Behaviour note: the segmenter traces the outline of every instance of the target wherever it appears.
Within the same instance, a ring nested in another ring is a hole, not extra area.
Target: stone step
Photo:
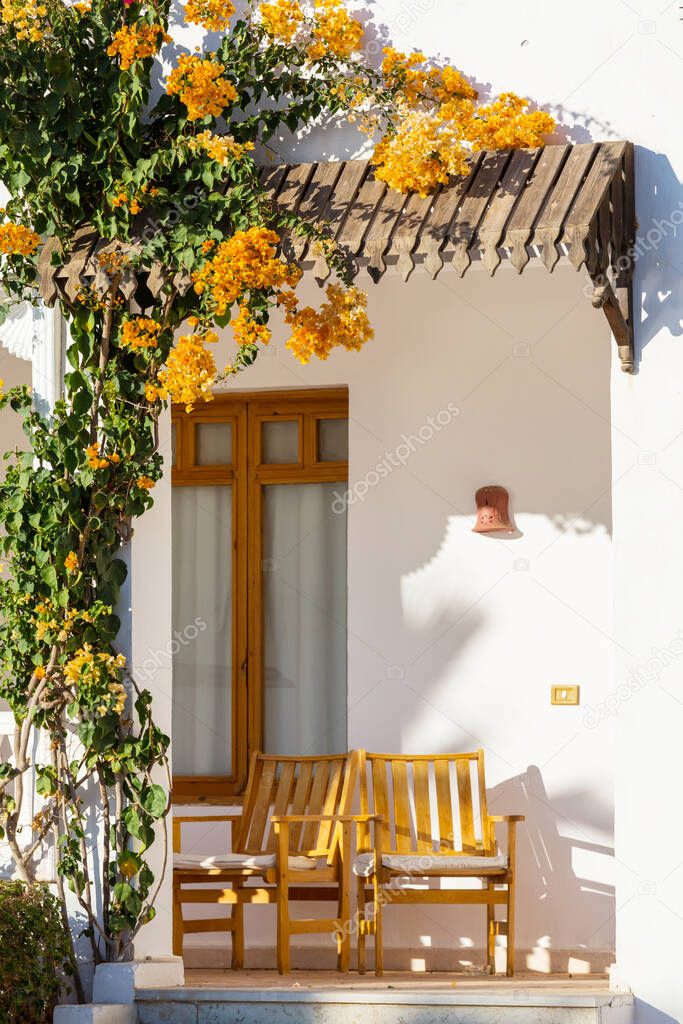
[[[633,998],[627,994],[612,994],[603,991],[549,992],[520,988],[495,989],[472,992],[366,991],[275,989],[270,990],[194,988],[148,989],[137,992],[138,1024],[553,1024],[632,1024]]]

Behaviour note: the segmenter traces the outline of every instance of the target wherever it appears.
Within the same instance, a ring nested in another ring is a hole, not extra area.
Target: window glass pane
[[[324,754],[347,750],[346,536],[346,515],[333,512],[337,483],[305,484],[267,485],[264,489],[264,558],[263,565],[265,652],[264,691],[265,751],[281,754]]]
[[[200,466],[232,464],[232,423],[226,422],[197,422],[195,426],[195,464]]]
[[[317,459],[321,462],[348,462],[348,420],[340,418],[335,419],[318,419],[317,424]]]
[[[227,486],[187,487],[173,487],[173,768],[176,775],[228,776],[232,771],[232,488]]]
[[[282,464],[298,463],[299,459],[298,438],[298,429],[299,425],[297,420],[276,420],[261,422],[261,458],[263,463]]]
[[[173,467],[176,467],[178,463],[178,451],[177,447],[178,431],[178,427],[177,423],[173,422],[172,425],[171,446],[172,460]]]

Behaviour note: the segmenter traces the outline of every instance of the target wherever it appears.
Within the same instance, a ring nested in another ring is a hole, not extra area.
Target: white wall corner
[[[53,1019],[54,1024],[137,1024],[137,1013],[135,1005],[119,1005],[85,1004],[83,1005],[65,1005],[56,1007],[54,1012]]]
[[[128,962],[99,964],[96,968],[93,989],[93,1000],[98,1004],[134,1004],[136,996],[136,991],[141,989],[181,987],[184,983],[184,969],[182,957],[169,956]]]

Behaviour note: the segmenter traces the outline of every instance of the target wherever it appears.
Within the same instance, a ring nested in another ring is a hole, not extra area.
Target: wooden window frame
[[[239,802],[246,783],[249,759],[252,752],[262,749],[264,730],[264,653],[262,564],[263,560],[263,486],[287,483],[338,482],[344,486],[348,479],[348,462],[318,462],[318,419],[348,418],[348,390],[344,388],[315,388],[269,391],[239,392],[215,397],[211,404],[187,413],[183,406],[173,406],[172,417],[176,430],[176,463],[172,471],[172,486],[232,485],[233,507],[233,583],[232,734],[233,770],[230,777],[200,776],[173,776],[173,802],[222,804]],[[195,466],[195,428],[202,422],[232,422],[233,464],[217,466]],[[262,463],[261,423],[295,419],[299,422],[299,458],[297,464]]]

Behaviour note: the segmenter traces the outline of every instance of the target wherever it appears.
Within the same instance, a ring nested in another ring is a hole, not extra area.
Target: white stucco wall
[[[268,351],[236,383],[240,389],[348,384],[350,405],[349,599],[349,744],[369,749],[415,752],[486,748],[489,794],[497,813],[520,811],[528,815],[521,836],[519,946],[527,951],[523,963],[538,970],[599,969],[611,961],[613,947],[612,724],[586,725],[585,710],[604,700],[612,684],[609,339],[605,322],[583,295],[583,277],[564,267],[553,276],[535,268],[520,278],[506,268],[492,280],[477,267],[461,282],[451,269],[434,281],[417,272],[407,284],[388,274],[377,287],[365,276],[376,337],[361,354],[335,353],[327,362],[301,367],[285,349],[281,331]],[[480,909],[388,909],[386,946],[404,950],[397,962],[424,961],[426,968],[480,961],[485,917]],[[472,534],[475,489],[493,481],[509,487],[519,537],[500,539]],[[581,708],[550,707],[551,683],[580,683]],[[250,912],[252,943],[273,946],[269,908]],[[186,831],[187,850],[209,850],[225,838],[198,825]],[[405,461],[378,483],[375,468],[388,454]],[[217,946],[216,936],[190,938],[190,944]],[[320,302],[318,287],[309,282],[304,289],[312,302]],[[217,356],[227,359],[232,342],[224,342]]]

